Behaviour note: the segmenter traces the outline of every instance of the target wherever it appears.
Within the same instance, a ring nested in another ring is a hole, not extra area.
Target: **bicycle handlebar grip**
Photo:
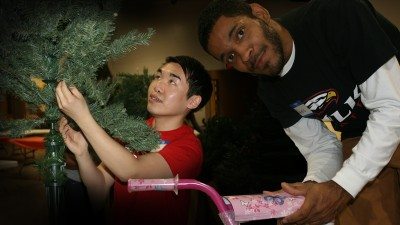
[[[278,195],[246,195],[226,196],[223,198],[231,203],[235,214],[235,221],[242,222],[256,220],[261,220],[275,218],[279,218],[284,217],[291,214],[300,208],[304,201],[304,196],[293,196],[286,193],[282,193]]]
[[[153,191],[151,190],[158,191],[174,191],[176,195],[177,193],[178,195],[178,190],[177,185],[179,180],[178,175],[174,178],[164,179],[129,179],[128,182],[128,191],[129,193],[137,191]]]

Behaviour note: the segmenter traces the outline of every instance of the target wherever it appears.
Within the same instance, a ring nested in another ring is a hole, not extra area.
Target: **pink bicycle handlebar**
[[[173,191],[178,195],[178,190],[187,189],[202,191],[209,196],[216,206],[219,212],[219,216],[224,225],[237,225],[241,222],[284,217],[291,214],[299,208],[304,201],[304,196],[293,196],[287,193],[281,192],[271,195],[265,195],[261,194],[255,195],[220,196],[216,190],[212,187],[196,180],[192,179],[183,179],[179,180],[178,175],[174,178],[166,179],[132,179],[128,180],[128,192],[139,191]]]
[[[164,179],[128,179],[128,192],[139,191],[149,191],[153,190],[160,191],[173,191],[178,195],[178,190],[182,190],[186,189],[202,191],[210,197],[218,209],[220,218],[225,225],[235,225],[240,224],[234,221],[234,215],[232,206],[230,204],[226,204],[223,199],[214,188],[210,186],[198,181],[194,179],[179,179],[177,174],[176,178]]]

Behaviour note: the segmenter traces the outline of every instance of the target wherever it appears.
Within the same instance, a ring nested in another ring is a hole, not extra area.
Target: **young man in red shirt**
[[[75,154],[79,167],[81,178],[86,186],[93,205],[98,208],[103,207],[109,195],[111,186],[113,190],[112,208],[114,224],[187,224],[189,203],[189,192],[180,192],[177,196],[172,192],[147,192],[127,193],[127,180],[131,178],[171,178],[179,174],[179,178],[195,178],[200,173],[203,155],[200,141],[194,134],[193,129],[184,123],[187,115],[203,107],[210,98],[212,90],[211,79],[201,63],[188,56],[167,57],[165,63],[158,69],[148,89],[148,101],[147,108],[152,117],[147,120],[149,125],[159,132],[162,142],[159,148],[145,154],[135,155],[128,151],[105,132],[94,119],[82,94],[75,87],[68,87],[64,81],[60,82],[56,89],[56,94],[58,105],[62,112],[77,123],[82,132],[74,131],[68,124],[67,119],[62,118],[60,122],[60,131],[68,148]],[[95,165],[88,152],[88,142],[90,143],[102,162],[99,166]]]

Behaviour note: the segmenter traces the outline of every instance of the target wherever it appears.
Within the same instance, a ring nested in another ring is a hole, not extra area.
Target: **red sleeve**
[[[196,136],[192,135],[187,135],[172,142],[167,145],[159,152],[164,158],[169,165],[174,176],[179,174],[179,178],[194,179],[199,175],[201,168],[203,158],[203,154],[201,145],[200,141]]]

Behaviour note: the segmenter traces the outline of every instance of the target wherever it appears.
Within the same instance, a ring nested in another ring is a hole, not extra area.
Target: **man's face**
[[[188,101],[187,95],[189,87],[187,80],[183,70],[179,64],[175,63],[167,63],[158,70],[154,76],[154,78],[150,84],[148,90],[148,101],[147,108],[150,113],[154,116],[167,116],[186,115],[188,108],[187,109]]]
[[[245,16],[229,17],[221,16],[216,22],[210,34],[208,46],[208,51],[212,56],[226,64],[232,66],[239,71],[257,74],[262,74],[272,76],[277,76],[284,66],[283,51],[282,44],[276,31],[261,19],[251,18]]]

